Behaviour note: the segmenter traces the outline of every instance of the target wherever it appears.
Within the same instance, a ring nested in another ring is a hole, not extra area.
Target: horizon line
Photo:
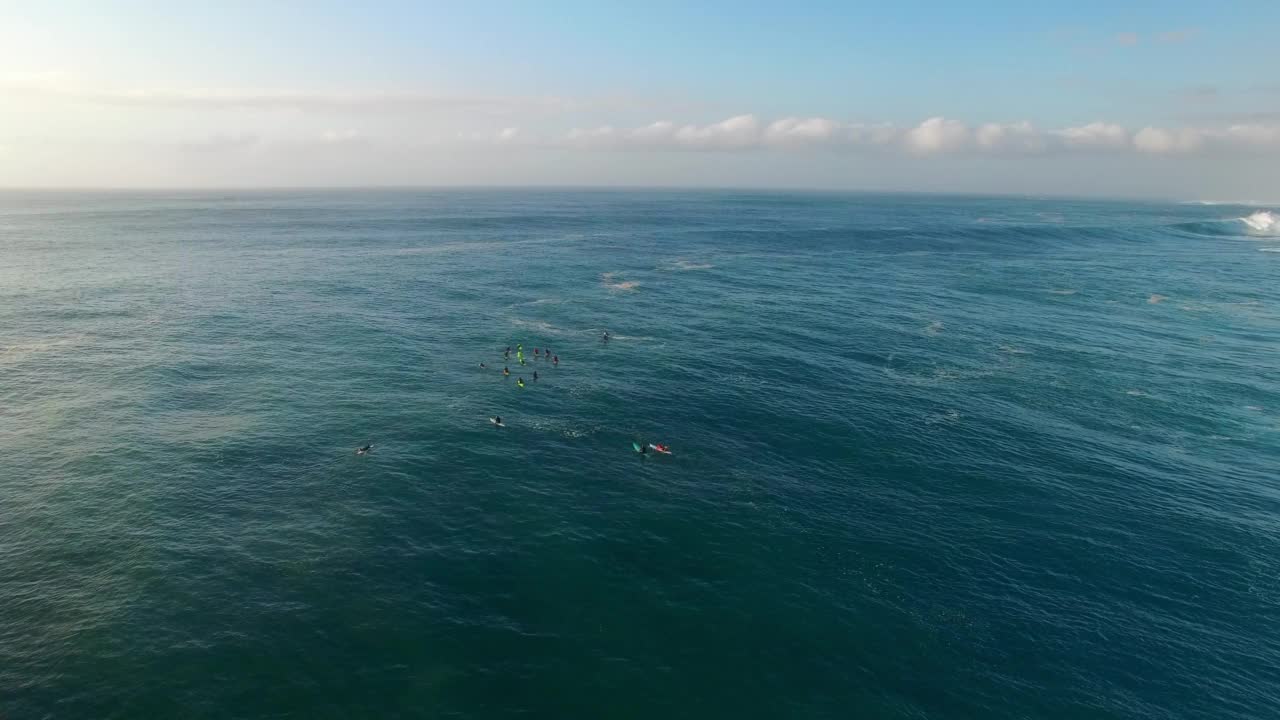
[[[956,197],[1039,199],[1219,205],[1253,205],[1276,204],[1253,200],[1227,201],[1179,198],[1163,196],[1089,195],[1050,192],[1036,193],[996,192],[886,188],[847,188],[792,186],[646,185],[602,184],[588,185],[558,184],[536,185],[462,184],[390,184],[386,185],[272,185],[251,186],[237,185],[185,186],[0,186],[0,193],[203,193],[226,192],[261,193],[274,192],[449,191],[591,191],[606,192],[635,191],[662,192],[721,192],[796,193],[845,195],[906,195]]]

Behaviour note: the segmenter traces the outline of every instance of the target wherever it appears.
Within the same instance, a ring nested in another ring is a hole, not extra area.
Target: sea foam
[[[1269,235],[1280,234],[1280,220],[1273,211],[1258,211],[1239,219],[1249,228],[1250,234],[1262,234]]]

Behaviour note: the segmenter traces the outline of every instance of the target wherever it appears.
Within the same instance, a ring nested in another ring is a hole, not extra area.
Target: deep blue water
[[[1241,221],[1253,208],[957,197],[689,192],[493,191],[416,192],[0,194],[0,638],[0,715],[9,718],[1264,718],[1280,709],[1280,299],[1280,240]],[[528,364],[502,379],[502,348],[523,342]],[[670,443],[674,456],[641,458],[631,441]],[[531,355],[535,345],[560,355],[559,368]]]

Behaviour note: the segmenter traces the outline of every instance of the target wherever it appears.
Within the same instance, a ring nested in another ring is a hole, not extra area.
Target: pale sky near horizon
[[[480,4],[413,2],[0,2],[0,187],[246,187],[405,185],[569,185],[734,186],[1001,192],[1268,201],[1280,199],[1280,2],[945,2],[883,3],[721,1],[632,3],[499,1]]]

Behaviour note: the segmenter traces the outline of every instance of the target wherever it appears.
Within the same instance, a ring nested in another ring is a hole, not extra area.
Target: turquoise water
[[[1252,208],[922,196],[495,190],[420,192],[0,194],[0,629],[0,713],[9,718],[1261,718],[1280,708],[1280,252]],[[530,364],[502,379],[502,348],[519,342]],[[669,442],[673,456],[639,457],[631,442]],[[559,368],[530,355],[536,345],[560,355]]]

